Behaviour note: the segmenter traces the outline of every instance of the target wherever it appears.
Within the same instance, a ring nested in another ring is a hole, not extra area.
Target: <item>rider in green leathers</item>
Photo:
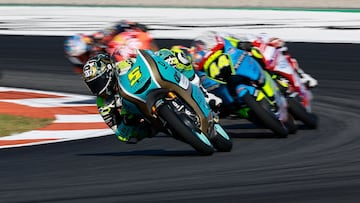
[[[107,54],[99,54],[86,61],[82,74],[85,82],[92,93],[97,97],[96,102],[99,113],[102,117],[107,125],[112,129],[119,140],[128,143],[135,143],[147,137],[152,137],[157,133],[156,129],[153,129],[150,124],[143,119],[127,112],[122,106],[122,99],[118,92],[118,87],[116,75],[128,70],[133,65],[135,58],[129,58],[116,62]],[[180,47],[175,47],[172,49],[160,49],[156,54],[182,73],[194,84],[201,87],[199,78],[195,73],[190,60]],[[208,94],[204,88],[201,88],[208,103],[212,106],[216,106],[221,104],[221,99],[209,93]]]

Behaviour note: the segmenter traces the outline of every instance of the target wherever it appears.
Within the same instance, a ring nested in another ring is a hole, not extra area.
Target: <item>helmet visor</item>
[[[101,95],[109,86],[112,80],[112,74],[103,74],[89,81],[86,81],[87,85],[93,94],[97,96]]]

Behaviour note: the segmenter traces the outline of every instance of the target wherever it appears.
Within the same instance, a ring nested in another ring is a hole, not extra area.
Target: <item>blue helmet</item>
[[[64,50],[67,55],[72,56],[79,56],[85,53],[89,50],[89,46],[84,36],[78,35],[73,35],[75,36],[71,36],[66,39],[64,45]]]

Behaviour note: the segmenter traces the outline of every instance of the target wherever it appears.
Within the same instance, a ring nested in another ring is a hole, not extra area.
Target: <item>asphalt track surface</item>
[[[136,145],[127,145],[116,140],[112,135],[90,139],[43,145],[0,150],[0,202],[141,202],[172,203],[195,202],[285,202],[289,203],[310,202],[360,202],[360,94],[359,70],[360,62],[358,56],[360,44],[332,44],[288,43],[290,50],[304,68],[319,80],[319,87],[314,90],[314,111],[320,117],[320,127],[315,130],[310,130],[300,125],[298,133],[283,139],[273,137],[267,130],[257,128],[246,122],[227,119],[221,121],[233,139],[234,145],[231,153],[216,153],[212,156],[206,157],[199,156],[188,146],[168,137],[162,136],[144,140]],[[62,49],[63,37],[0,36],[0,56],[2,77],[0,81],[0,86],[20,87],[88,94],[88,91],[79,77],[71,72],[71,68],[63,56]],[[189,41],[182,41],[157,40],[161,47]]]

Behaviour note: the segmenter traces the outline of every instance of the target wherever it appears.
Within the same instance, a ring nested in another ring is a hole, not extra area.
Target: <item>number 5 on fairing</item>
[[[140,69],[140,67],[137,67],[131,71],[128,75],[128,78],[130,82],[130,85],[133,86],[134,84],[135,83],[140,79],[142,75]]]

